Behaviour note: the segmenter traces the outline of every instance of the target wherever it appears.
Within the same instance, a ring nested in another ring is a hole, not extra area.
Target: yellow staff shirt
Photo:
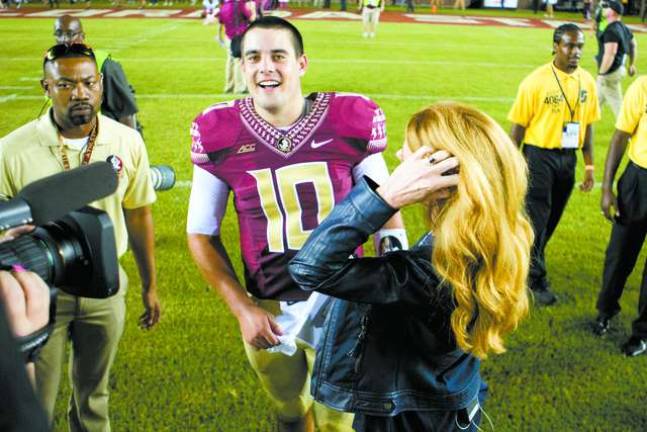
[[[89,204],[106,212],[113,222],[118,255],[125,253],[128,245],[128,238],[123,209],[133,209],[152,204],[156,197],[149,174],[150,170],[145,146],[138,132],[107,117],[99,114],[99,130],[91,157],[90,162],[110,160],[118,171],[118,189],[114,194]],[[13,197],[25,186],[34,181],[63,171],[63,167],[57,130],[51,120],[48,113],[12,132],[0,140],[0,197]],[[85,149],[79,150],[68,147],[67,152],[71,168],[79,167]]]
[[[524,143],[547,149],[562,149],[562,136],[564,125],[571,121],[580,123],[578,148],[582,147],[586,131],[588,125],[600,119],[600,112],[595,81],[591,75],[583,69],[578,67],[571,75],[557,69],[551,62],[538,68],[523,80],[519,87],[516,99],[508,115],[508,120],[525,128]],[[574,113],[572,120],[569,108],[563,96],[565,95]]]
[[[632,83],[628,89],[625,95],[622,108],[617,119],[615,128],[631,135],[631,140],[629,146],[628,155],[631,161],[643,168],[647,168],[647,76],[641,76]]]

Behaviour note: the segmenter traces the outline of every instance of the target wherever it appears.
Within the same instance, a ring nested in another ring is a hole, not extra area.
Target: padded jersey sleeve
[[[187,232],[197,234],[218,235],[220,231],[220,226],[225,213],[230,190],[230,186],[217,175],[218,153],[226,151],[231,143],[235,142],[239,129],[238,113],[234,108],[235,101],[211,106],[198,115],[192,124],[190,129],[191,141],[191,160],[194,165],[192,186],[187,221]]]
[[[191,126],[190,132],[191,140],[191,160],[193,164],[215,175],[218,154],[226,152],[229,146],[235,142],[240,131],[240,126],[239,113],[234,107],[235,101],[224,103],[214,105],[208,108],[195,118]]]
[[[386,118],[384,113],[380,107],[370,99],[362,95],[354,94],[339,93],[335,94],[334,105],[334,121],[336,125],[338,134],[362,143],[363,148],[367,155],[378,153],[385,150],[387,143]]]

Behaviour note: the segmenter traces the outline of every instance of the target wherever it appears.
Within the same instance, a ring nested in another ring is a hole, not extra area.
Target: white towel
[[[283,335],[279,336],[280,344],[266,350],[273,353],[278,352],[290,356],[294,355],[297,349],[296,342],[297,338],[313,347],[315,347],[320,336],[323,331],[323,323],[331,298],[323,294],[313,292],[307,301],[291,302],[280,301],[281,314],[275,317],[275,321],[282,329]]]

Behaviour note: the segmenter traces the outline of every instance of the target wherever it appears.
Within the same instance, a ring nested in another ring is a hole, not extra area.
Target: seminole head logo
[[[123,161],[116,155],[110,155],[106,160],[111,166],[115,172],[118,176],[122,173],[123,169]]]

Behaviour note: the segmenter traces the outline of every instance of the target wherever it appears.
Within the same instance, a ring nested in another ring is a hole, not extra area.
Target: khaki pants
[[[59,291],[57,301],[56,320],[54,329],[35,364],[36,368],[36,391],[51,421],[52,418],[60,381],[62,366],[64,362],[67,341],[71,340],[72,350],[69,366],[69,373],[72,389],[68,410],[69,430],[74,431],[107,432],[111,430],[108,409],[109,390],[108,385],[110,369],[116,355],[118,343],[123,332],[125,317],[125,294],[127,287],[127,278],[124,271],[120,267],[120,288],[117,294],[106,299],[94,299],[72,296]]]
[[[598,75],[597,80],[597,88],[600,106],[601,109],[606,100],[615,116],[617,119],[623,100],[621,82],[626,74],[626,70],[624,66],[620,66],[617,70],[609,74],[603,75]]]
[[[286,421],[295,420],[304,416],[312,406],[317,430],[321,432],[352,432],[353,414],[336,411],[314,401],[310,393],[310,382],[315,356],[315,350],[305,344],[297,344],[297,351],[292,357],[279,353],[269,353],[264,350],[256,350],[248,344],[244,343],[245,350],[250,364],[260,380],[263,387],[277,408],[279,418]],[[259,306],[275,315],[279,314],[279,302],[271,300],[255,300]]]
[[[227,52],[227,58],[225,68],[225,80],[224,93],[244,93],[246,90],[246,85],[242,71],[240,67],[240,61],[231,55],[230,44],[231,43],[228,38],[225,43],[225,47]]]
[[[380,13],[380,7],[374,8],[362,7],[362,16],[363,26],[364,32],[375,33],[377,25],[379,21]]]

